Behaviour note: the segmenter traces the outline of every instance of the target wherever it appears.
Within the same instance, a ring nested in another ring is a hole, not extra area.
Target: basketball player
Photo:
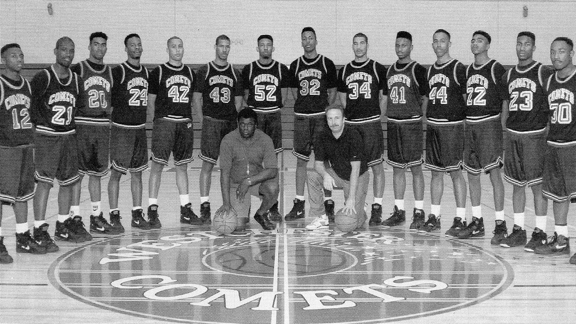
[[[80,180],[73,185],[73,194],[71,212],[73,216],[80,215],[80,207],[81,183],[84,175],[88,175],[89,179],[88,187],[91,201],[90,232],[102,234],[119,234],[118,223],[109,224],[103,216],[101,209],[101,177],[108,174],[110,129],[109,114],[111,110],[111,91],[112,77],[111,68],[102,62],[107,50],[107,34],[100,32],[90,34],[89,53],[89,58],[73,66],[71,70],[79,75],[84,81],[83,104],[78,111],[75,119],[78,144],[79,166]]]
[[[140,36],[136,34],[129,34],[124,39],[125,49],[127,56],[127,61],[120,64],[112,69],[113,84],[112,91],[111,139],[110,144],[111,173],[108,186],[108,192],[110,208],[110,219],[112,224],[118,224],[119,232],[124,232],[118,207],[119,188],[121,176],[131,172],[131,188],[133,208],[131,226],[145,230],[155,227],[159,220],[150,214],[147,222],[144,218],[142,207],[142,171],[147,169],[148,154],[146,133],[145,126],[147,114],[148,88],[148,70],[139,64],[143,50]]]
[[[362,228],[366,219],[364,208],[369,181],[368,160],[364,155],[366,151],[363,146],[364,140],[356,127],[352,127],[344,121],[344,108],[338,105],[326,107],[326,116],[328,128],[320,136],[315,147],[315,171],[310,171],[308,175],[309,182],[310,214],[315,217],[313,221],[305,227],[309,230],[328,228],[329,220],[322,205],[323,190],[332,191],[333,187],[340,187],[344,188],[345,204],[343,212],[350,215],[355,213],[357,218],[357,228]]]
[[[533,60],[533,54],[536,48],[535,43],[535,35],[528,31],[523,31],[517,35],[516,51],[518,59],[518,64],[507,72],[503,78],[508,90],[508,115],[506,121],[506,130],[504,164],[504,179],[513,185],[513,194],[514,226],[511,234],[501,241],[500,246],[505,247],[512,247],[524,245],[526,251],[531,252],[546,241],[546,225],[548,201],[542,194],[542,180],[546,147],[546,135],[549,111],[547,99],[544,86],[552,71],[540,63]],[[531,240],[527,243],[527,237],[524,224],[526,199],[525,188],[530,187],[534,197],[535,225]]]
[[[3,241],[1,225],[2,217],[2,208],[4,204],[12,206],[16,220],[16,251],[20,253],[45,254],[47,249],[41,246],[32,239],[28,226],[28,201],[34,197],[33,132],[33,126],[31,122],[29,113],[32,96],[30,84],[20,74],[24,61],[24,55],[19,45],[15,43],[3,45],[0,50],[1,60],[5,68],[0,76],[0,264],[12,263],[13,259],[9,254]]]
[[[398,59],[387,71],[386,82],[384,93],[387,97],[385,108],[387,119],[387,138],[388,158],[387,163],[393,167],[393,183],[395,202],[393,214],[381,224],[388,226],[395,226],[403,224],[405,220],[404,194],[406,189],[406,169],[410,168],[415,202],[410,230],[418,230],[425,223],[424,202],[424,178],[422,170],[423,158],[423,131],[422,126],[423,114],[422,105],[427,88],[426,69],[411,58],[412,44],[412,35],[406,31],[399,31],[396,38],[395,48]]]
[[[241,75],[228,61],[228,57],[230,50],[230,38],[225,35],[221,35],[216,38],[215,49],[215,60],[199,68],[197,75],[198,80],[194,89],[193,100],[198,114],[202,119],[201,152],[199,156],[202,161],[202,167],[200,177],[200,211],[202,223],[211,224],[211,216],[209,196],[211,184],[211,175],[220,153],[220,144],[224,136],[236,128],[236,121],[237,113],[242,107],[243,99]]]
[[[292,62],[290,66],[291,91],[295,99],[294,112],[294,148],[292,153],[297,157],[296,176],[296,195],[292,210],[284,217],[287,221],[305,218],[305,203],[304,192],[307,175],[307,164],[316,141],[325,128],[326,123],[325,108],[336,101],[337,73],[333,61],[326,57],[317,53],[316,47],[317,41],[315,30],[311,27],[304,27],[301,33],[301,43],[305,54]],[[332,220],[334,213],[334,201],[327,196],[325,203],[325,207],[328,217]]]
[[[284,105],[287,95],[289,84],[289,75],[287,66],[272,59],[272,54],[274,51],[272,35],[260,35],[257,40],[257,50],[259,54],[259,59],[245,66],[242,71],[242,79],[244,83],[245,95],[244,97],[248,106],[254,109],[258,116],[258,120],[257,124],[258,128],[272,138],[276,154],[283,152],[282,140],[281,109]],[[277,202],[271,207],[270,214],[271,219],[278,221],[282,218],[278,210]]]
[[[373,188],[374,198],[369,225],[379,225],[382,221],[382,203],[384,187],[384,178],[383,159],[384,147],[381,120],[381,109],[385,104],[385,98],[382,91],[385,86],[387,72],[385,66],[367,57],[368,47],[368,37],[362,33],[357,33],[353,38],[352,48],[355,55],[354,60],[340,69],[338,76],[338,94],[344,109],[346,122],[351,128],[355,128],[361,135],[365,150],[364,154],[373,173]]]
[[[535,248],[534,252],[539,254],[558,255],[570,253],[569,238],[567,220],[569,205],[576,197],[576,118],[576,106],[574,100],[576,93],[576,67],[573,63],[574,51],[574,45],[572,40],[566,37],[558,37],[551,43],[550,56],[554,68],[556,72],[547,79],[546,88],[551,116],[544,162],[543,189],[543,194],[553,201],[553,208],[555,223],[555,234],[549,238],[547,244]],[[570,259],[570,264],[576,264],[576,253]]]
[[[238,128],[225,136],[222,141],[220,150],[221,182],[221,189],[223,201],[223,206],[218,209],[217,213],[228,213],[234,210],[238,218],[236,230],[243,230],[245,225],[248,221],[250,207],[251,195],[262,198],[262,202],[253,218],[261,225],[264,230],[273,230],[276,225],[269,220],[269,209],[277,202],[279,191],[277,159],[272,139],[257,127],[258,119],[257,113],[252,108],[245,108],[238,113]]]
[[[420,230],[430,232],[439,231],[441,227],[440,219],[441,215],[441,202],[444,186],[443,173],[447,172],[450,176],[453,184],[456,203],[456,220],[465,218],[466,184],[461,171],[464,143],[465,95],[466,70],[463,64],[450,56],[449,50],[451,45],[450,35],[445,29],[438,29],[433,35],[433,41],[432,46],[437,58],[436,62],[428,69],[428,95],[425,104],[428,127],[426,132],[426,155],[425,166],[431,170],[432,176],[430,187],[431,197],[431,214]]]
[[[467,78],[466,85],[466,116],[464,162],[464,167],[468,174],[469,188],[472,206],[472,218],[466,229],[458,230],[462,224],[455,219],[453,227],[446,234],[463,239],[484,236],[484,227],[481,206],[481,186],[480,177],[481,173],[489,174],[493,190],[496,228],[490,244],[497,245],[507,236],[507,229],[504,217],[504,187],[500,170],[503,165],[502,158],[503,153],[502,118],[501,112],[507,110],[506,104],[503,99],[507,99],[502,77],[506,71],[502,65],[488,56],[492,36],[480,30],[473,33],[471,44],[471,50],[475,58],[474,63],[470,64],[466,71]]]
[[[74,120],[78,107],[82,105],[83,79],[69,69],[74,58],[75,48],[74,42],[69,37],[61,37],[57,42],[54,51],[56,58],[56,63],[36,74],[31,83],[33,98],[31,113],[32,120],[35,125],[35,151],[34,155],[35,177],[37,184],[36,192],[33,200],[35,221],[34,227],[34,239],[46,248],[47,252],[54,252],[59,249],[47,232],[48,225],[45,221],[46,210],[50,191],[55,177],[59,182],[58,201],[58,215],[55,232],[55,238],[59,240],[82,242],[89,241],[93,238],[85,229],[81,216],[70,217],[70,205],[72,197],[72,185],[79,180],[77,145]]]
[[[149,77],[148,104],[149,110],[154,112],[154,123],[152,137],[152,159],[149,186],[149,199],[148,216],[158,220],[152,226],[159,229],[161,224],[158,218],[158,203],[157,199],[163,167],[167,165],[172,152],[174,155],[174,164],[176,172],[176,184],[178,188],[180,203],[180,222],[186,224],[201,224],[200,220],[192,210],[188,192],[188,178],[187,169],[188,163],[192,161],[193,139],[192,114],[192,92],[196,79],[193,71],[182,63],[184,48],[182,39],[174,35],[167,42],[167,51],[169,58],[168,62],[159,66],[152,71]]]

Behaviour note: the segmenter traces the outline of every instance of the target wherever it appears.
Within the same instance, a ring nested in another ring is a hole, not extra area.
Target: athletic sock
[[[185,195],[179,195],[180,203],[181,206],[183,206],[187,205],[190,201],[188,194],[183,194]]]
[[[68,215],[60,215],[60,213],[57,217],[58,222],[64,223],[62,222],[64,222],[70,218],[70,215],[66,214]]]
[[[395,199],[395,206],[400,210],[405,210],[404,201],[404,199]]]
[[[17,223],[16,226],[16,233],[17,233],[21,234],[26,232],[27,230],[28,232],[28,224],[27,222],[25,223]]]
[[[525,213],[523,212],[521,213],[514,213],[514,225],[516,225],[522,228],[522,229],[524,228],[525,218]]]
[[[496,211],[495,214],[495,220],[499,220],[503,221],[505,220],[504,216],[504,212],[503,210],[501,211]]]
[[[101,202],[99,201],[95,201],[97,202],[91,202],[92,211],[92,215],[95,216],[99,216],[101,212]]]
[[[200,197],[200,203],[202,204],[206,202],[209,202],[209,196],[204,196],[206,197]]]
[[[148,204],[149,206],[152,205],[158,205],[158,203],[157,198],[149,198],[148,200]]]
[[[73,216],[80,215],[80,207],[77,205],[75,205],[70,207],[70,215]]]
[[[436,215],[434,216],[439,216],[441,211],[441,205],[431,205],[431,214]]]
[[[374,198],[374,204],[377,204],[382,205],[383,199],[384,198]]]
[[[543,216],[536,216],[535,222],[535,226],[544,232],[546,232],[547,220],[547,216],[545,215]]]
[[[416,201],[415,202],[415,208],[417,209],[421,209],[421,211],[424,207],[424,201],[422,200],[418,200]]]

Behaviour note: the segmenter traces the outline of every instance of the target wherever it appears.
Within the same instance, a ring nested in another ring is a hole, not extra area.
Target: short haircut
[[[407,39],[412,42],[412,37],[411,33],[410,33],[406,31],[399,31],[397,34],[396,38],[403,38]]]
[[[59,38],[56,43],[56,47],[54,48],[58,49],[62,44],[62,43],[66,42],[70,42],[74,45],[75,45],[72,39],[66,36],[62,36],[64,37]]]
[[[367,35],[363,34],[365,33],[360,32],[356,34],[353,37],[353,39],[357,37],[364,37],[366,42],[367,43],[368,43],[368,39]]]
[[[15,48],[21,49],[20,45],[16,43],[10,43],[3,46],[0,51],[0,55],[3,56],[8,49]]]
[[[101,32],[95,32],[91,34],[89,38],[90,42],[91,43],[94,38],[102,38],[106,40],[106,41],[108,40],[108,36],[105,33]]]
[[[256,112],[251,108],[247,108],[249,107],[243,109],[238,113],[237,118],[238,123],[242,118],[247,119],[252,118],[257,125],[257,120],[258,120]]]
[[[476,35],[480,35],[486,38],[487,39],[489,44],[491,43],[491,37],[487,32],[480,30],[478,30],[473,33],[473,38]]]
[[[325,108],[325,113],[326,113],[330,110],[339,110],[342,114],[343,117],[344,115],[344,108],[343,106],[339,104],[334,104],[336,105],[331,105]]]
[[[262,34],[264,35],[260,35],[257,40],[257,44],[259,44],[260,40],[265,39],[269,39],[273,44],[273,38],[272,36],[267,34]]]
[[[434,34],[439,33],[445,33],[448,37],[450,41],[451,37],[451,36],[449,32],[444,29],[437,29],[434,33]]]
[[[174,36],[170,37],[167,41],[167,46],[169,46],[170,41],[176,39],[177,39],[183,42],[183,41],[180,37],[176,36]]]
[[[125,47],[126,45],[127,47],[127,43],[130,38],[135,37],[140,38],[140,36],[139,35],[135,33],[130,33],[132,34],[127,35],[124,40]]]
[[[573,42],[570,38],[566,37],[556,37],[553,42],[559,41],[563,41],[567,43],[569,46],[571,51],[573,50],[573,46],[574,46]]]
[[[229,42],[230,42],[230,38],[226,35],[222,34],[223,35],[220,35],[216,38],[215,45],[219,45],[218,44],[220,40],[225,40]]]
[[[531,38],[532,42],[535,43],[535,34],[529,31],[521,31],[520,33],[519,31],[517,38],[524,36]]]
[[[316,38],[316,33],[314,29],[311,27],[304,27],[302,30],[301,35],[306,32],[312,32]]]

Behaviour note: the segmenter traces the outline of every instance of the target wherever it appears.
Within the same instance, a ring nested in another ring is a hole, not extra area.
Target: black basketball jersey
[[[564,145],[568,144],[572,145],[576,143],[576,105],[575,101],[576,89],[576,69],[570,76],[564,79],[560,79],[557,72],[550,76],[547,82],[546,89],[548,96],[548,102],[551,115],[550,118],[550,127],[547,140],[555,144]]]
[[[93,68],[87,61],[83,61],[78,64],[79,74],[82,77],[84,86],[83,105],[78,110],[75,120],[77,124],[108,125],[109,121],[109,116],[112,106],[111,98],[112,78],[112,72],[110,67],[105,64],[103,69],[98,71]]]
[[[292,87],[298,89],[298,92],[294,107],[295,114],[310,115],[314,115],[323,114],[325,109],[329,105],[327,90],[337,86],[337,77],[335,65],[331,60],[322,55],[318,55],[314,60],[307,60],[303,55],[290,64],[290,70],[292,81]]]
[[[236,96],[242,96],[242,87],[239,73],[234,68],[232,64],[228,64],[225,66],[219,66],[211,62],[199,68],[197,75],[199,78],[194,91],[202,93],[203,102],[202,115],[221,120],[235,121],[237,114],[235,99]]]
[[[165,63],[155,68],[150,74],[149,93],[156,95],[154,117],[154,119],[163,118],[170,120],[179,122],[184,121],[191,121],[192,117],[191,107],[192,105],[192,94],[196,80],[195,75],[191,68],[183,64],[178,67]]]
[[[539,62],[534,62],[521,70],[519,66],[513,67],[505,74],[505,79],[509,96],[508,113],[508,117],[506,121],[506,126],[509,130],[517,132],[523,132],[544,131],[547,125],[549,116],[549,111],[547,97],[544,88],[544,83],[552,73]]]
[[[33,143],[33,125],[31,121],[30,112],[32,97],[32,93],[30,83],[21,76],[19,81],[15,81],[0,75],[0,146],[4,146],[13,147],[21,145],[27,145]]]
[[[126,61],[113,69],[112,105],[113,109],[111,119],[114,124],[121,126],[136,127],[141,128],[146,124],[148,92],[148,71],[144,66],[134,67]]]
[[[504,67],[494,59],[478,67],[473,63],[468,66],[466,73],[467,79],[466,84],[467,101],[466,99],[466,115],[468,120],[479,120],[498,115],[502,109],[503,85],[501,81],[502,76],[505,72]]]
[[[397,61],[387,71],[386,83],[388,96],[386,113],[389,118],[402,120],[420,118],[422,115],[422,96],[420,92],[421,85],[418,82],[415,71],[418,68],[424,69],[417,62],[413,61],[402,68],[398,67]]]
[[[281,89],[289,86],[288,81],[288,69],[285,65],[273,60],[271,64],[267,65],[262,65],[259,61],[255,61],[245,66],[242,72],[242,77],[244,84],[244,89],[249,90],[247,101],[248,106],[252,107],[255,111],[268,112],[276,111],[281,108],[283,99]]]
[[[429,122],[434,123],[461,121],[465,119],[465,102],[463,96],[466,78],[465,75],[465,68],[462,63],[455,59],[451,60],[441,65],[434,63],[428,70],[428,95],[427,118]]]
[[[386,68],[382,65],[370,59],[365,62],[360,63],[353,61],[347,64],[340,69],[338,77],[338,91],[346,94],[346,101],[345,118],[350,121],[355,122],[371,121],[380,119],[381,112],[380,105],[380,92],[385,85],[386,72]]]
[[[37,73],[32,83],[46,85],[42,88],[38,88],[32,87],[34,99],[32,110],[33,121],[36,127],[36,132],[48,135],[62,135],[75,133],[75,123],[74,119],[80,99],[81,81],[77,74],[68,69],[69,77],[65,80],[59,79],[57,74],[52,66],[50,68],[44,69]]]

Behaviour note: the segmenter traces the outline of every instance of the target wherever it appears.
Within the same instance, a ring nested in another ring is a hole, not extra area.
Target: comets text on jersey
[[[473,74],[467,81],[467,87],[469,87],[475,84],[478,84],[487,89],[489,88],[489,80],[485,77],[479,74]]]
[[[530,89],[530,91],[534,92],[538,91],[536,89],[536,83],[532,80],[528,78],[518,78],[514,80],[509,84],[509,92],[511,93],[514,89],[519,88],[526,88]]]
[[[136,87],[141,87],[148,88],[148,81],[145,79],[141,77],[137,77],[132,79],[127,83],[127,88],[128,90],[133,88]]]
[[[62,102],[62,101],[71,103],[74,106],[76,106],[76,96],[73,94],[69,92],[64,91],[60,91],[51,95],[49,98],[48,104],[51,105],[54,103],[58,102]]]
[[[209,85],[211,86],[215,84],[225,84],[231,87],[235,86],[234,85],[234,80],[226,76],[222,75],[216,75],[209,78]]]
[[[390,77],[387,82],[388,86],[388,88],[391,88],[393,84],[398,83],[402,83],[406,85],[407,87],[411,87],[411,78],[404,74],[395,74]]]
[[[346,77],[346,84],[348,84],[352,82],[360,80],[369,82],[371,85],[372,81],[372,77],[370,74],[363,72],[355,72]]]
[[[278,87],[279,83],[279,79],[276,76],[269,74],[259,74],[261,75],[257,75],[253,80],[253,85],[256,85],[260,83],[271,83]]]
[[[570,102],[570,104],[574,104],[574,94],[573,92],[569,90],[564,88],[560,88],[555,90],[547,96],[550,103],[556,100],[564,100]]]
[[[10,96],[5,99],[4,102],[6,109],[6,110],[10,110],[13,107],[17,105],[22,105],[27,108],[30,108],[30,103],[31,101],[29,97],[23,94],[18,93]]]
[[[432,76],[429,81],[429,85],[431,88],[437,83],[441,83],[447,86],[448,87],[450,87],[450,78],[445,75],[440,73]]]
[[[92,76],[88,78],[88,79],[84,81],[84,88],[87,89],[95,85],[103,86],[106,90],[106,91],[110,92],[110,90],[111,86],[109,81],[104,78],[100,76]]]
[[[302,70],[302,71],[298,73],[298,79],[300,80],[304,79],[308,77],[314,77],[312,78],[322,79],[322,71],[321,71],[317,69],[305,69],[307,70]]]
[[[187,77],[183,75],[173,75],[166,80],[166,88],[167,88],[174,84],[178,83],[183,84],[189,87],[191,87],[191,80]]]

